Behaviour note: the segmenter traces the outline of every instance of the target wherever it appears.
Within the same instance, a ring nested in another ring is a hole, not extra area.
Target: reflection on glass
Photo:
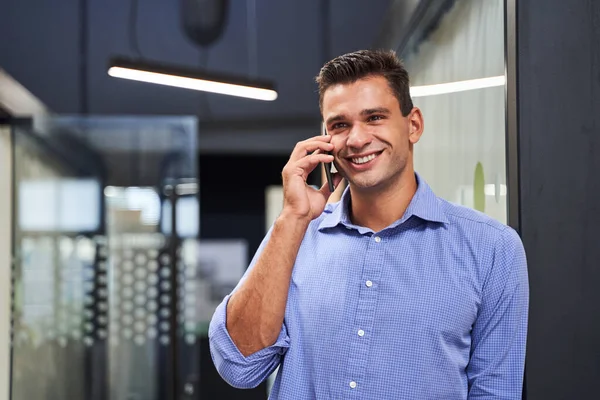
[[[425,122],[425,132],[415,148],[415,168],[442,198],[477,209],[506,224],[507,214],[505,159],[504,39],[503,0],[458,0],[444,16],[434,31],[410,52],[403,56],[411,78],[411,86],[418,87],[453,83],[453,89],[439,95],[432,91],[415,90],[414,104],[422,110]],[[464,83],[482,82],[482,78],[487,78],[485,87],[468,87]]]

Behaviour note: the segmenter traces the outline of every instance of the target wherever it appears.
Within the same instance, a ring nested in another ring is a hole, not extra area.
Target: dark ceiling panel
[[[385,17],[388,13],[391,1],[387,0],[331,0],[331,57],[353,51],[367,48],[371,48],[374,44],[382,27]]]
[[[78,112],[78,4],[78,0],[43,1],[39,0],[3,0],[0,13],[0,67],[5,70],[15,79],[24,86],[46,105],[56,112]]]
[[[256,74],[261,78],[274,80],[279,88],[279,98],[274,102],[264,102],[157,86],[111,78],[105,73],[110,55],[134,55],[129,36],[131,2],[122,0],[107,0],[99,2],[88,0],[88,74],[87,85],[89,112],[93,114],[119,114],[200,115],[202,120],[254,117],[267,118],[318,114],[316,87],[313,80],[322,63],[322,34],[320,22],[321,5],[319,1],[302,1],[256,0],[257,54]],[[0,37],[10,39],[0,41],[0,65],[37,96],[54,111],[71,114],[80,112],[79,60],[79,0],[59,0],[52,2],[37,0],[5,0],[0,25]],[[139,46],[144,57],[187,66],[200,66],[204,59],[210,69],[248,76],[253,69],[249,66],[246,1],[231,2],[227,25],[222,37],[208,51],[197,48],[186,38],[180,25],[179,2],[159,0],[138,1],[137,28]],[[330,4],[331,56],[360,48],[371,46],[390,1],[332,0]]]

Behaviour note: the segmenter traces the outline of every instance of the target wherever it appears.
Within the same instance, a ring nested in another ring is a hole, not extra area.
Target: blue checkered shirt
[[[529,295],[526,259],[521,240],[514,230],[477,211],[453,204],[437,197],[417,173],[418,189],[403,217],[388,227],[378,232],[352,224],[348,212],[349,190],[345,191],[340,202],[328,205],[322,215],[311,223],[304,238],[293,270],[284,321],[276,343],[247,357],[239,352],[225,328],[227,296],[215,311],[209,331],[211,353],[217,370],[230,385],[240,388],[256,387],[279,366],[270,399],[445,399],[521,399],[523,379]],[[269,236],[269,232],[250,265],[255,263]]]

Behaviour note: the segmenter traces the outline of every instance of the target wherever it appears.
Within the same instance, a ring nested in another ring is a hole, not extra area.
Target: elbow
[[[241,354],[227,356],[228,353],[223,351],[217,344],[210,340],[210,351],[213,363],[220,377],[231,386],[238,389],[250,389],[255,388],[265,380],[280,362],[280,355],[276,352],[273,354],[268,354],[246,357]]]
[[[253,354],[247,355],[248,348],[242,353],[231,337],[226,327],[226,320],[223,307],[220,312],[216,312],[210,324],[208,333],[210,353],[214,365],[221,378],[231,386],[240,389],[248,389],[256,387],[264,381],[280,363],[282,355],[290,344],[285,334],[280,343],[255,352],[251,350]]]
[[[253,389],[260,385],[264,379],[260,379],[251,368],[241,368],[224,362],[217,370],[222,379],[231,386],[237,389]]]
[[[229,332],[233,342],[237,348],[244,358],[247,358],[256,353],[264,349],[266,349],[276,344],[278,337],[278,331],[276,335],[271,334],[267,335],[259,335],[261,334],[254,335],[258,338],[249,342],[244,342],[243,340],[237,339],[237,335],[234,336],[230,330]]]

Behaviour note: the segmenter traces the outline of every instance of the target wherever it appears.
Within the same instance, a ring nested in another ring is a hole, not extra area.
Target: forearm
[[[243,355],[247,356],[275,343],[280,332],[284,317],[292,271],[300,245],[304,237],[308,223],[282,214],[275,222],[271,236],[261,256],[243,284],[230,298],[227,307],[227,316],[226,327],[233,341]]]

